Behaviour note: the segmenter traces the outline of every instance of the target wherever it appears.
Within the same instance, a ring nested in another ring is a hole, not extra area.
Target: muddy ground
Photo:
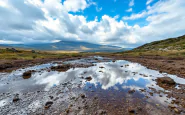
[[[154,70],[157,70],[162,72],[166,72],[166,73],[178,75],[178,77],[180,77],[185,78],[185,59],[183,58],[170,58],[158,56],[149,56],[137,57],[121,56],[108,56],[113,58],[116,59],[121,59],[129,61],[138,63],[142,64],[142,65]]]

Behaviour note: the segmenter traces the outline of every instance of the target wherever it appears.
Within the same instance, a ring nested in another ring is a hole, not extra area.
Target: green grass
[[[1,59],[8,60],[17,60],[19,59],[28,60],[50,58],[63,58],[80,57],[90,56],[99,55],[112,55],[112,53],[99,53],[83,52],[84,53],[77,52],[73,53],[69,51],[68,52],[66,51],[57,52],[53,51],[52,52],[50,51],[37,51],[34,53],[30,50],[19,49],[15,49],[17,50],[16,52],[10,49],[2,48],[0,48],[0,61]]]
[[[183,36],[182,36],[175,38],[171,38],[164,40],[152,42],[139,47],[133,50],[141,51],[152,50],[166,49],[164,48],[166,48],[170,50],[184,50],[185,48],[185,35]]]
[[[178,57],[185,58],[185,50],[179,50],[181,51],[176,50],[164,51],[148,50],[149,51],[144,50],[146,51],[142,50],[132,50],[130,51],[123,52],[118,54],[121,54],[123,56],[138,57],[143,56],[150,56],[150,57],[154,56],[158,56],[170,58],[176,58]]]
[[[120,53],[122,56],[129,56],[133,57],[146,56],[156,56],[169,57],[174,58],[178,57],[185,58],[185,35],[183,36],[179,36],[181,37],[167,39],[165,40],[157,41],[150,43],[144,45],[134,49],[130,51],[127,51]]]
[[[37,51],[34,53],[31,52],[33,51],[19,50],[18,50],[15,52],[11,50],[7,49],[2,49],[1,47],[0,52],[0,59],[6,59],[13,60],[11,59],[15,60],[20,59],[28,60],[35,59],[50,58],[58,58],[73,57],[80,57],[84,55],[80,53],[59,53],[43,52]]]

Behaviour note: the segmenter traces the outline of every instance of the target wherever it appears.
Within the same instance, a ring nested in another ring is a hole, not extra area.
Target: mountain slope
[[[135,50],[142,50],[140,51],[145,50],[160,50],[164,51],[173,50],[184,50],[185,48],[185,35],[175,38],[171,38],[164,40],[152,42],[139,47],[134,49]]]
[[[102,45],[89,43],[85,42],[69,41],[62,41],[60,42],[53,43],[37,44],[16,44],[2,45],[0,46],[9,47],[21,48],[28,49],[42,50],[53,51],[59,51],[63,50],[68,51],[72,51],[89,52],[115,52],[124,51],[124,49],[119,47],[114,46]]]

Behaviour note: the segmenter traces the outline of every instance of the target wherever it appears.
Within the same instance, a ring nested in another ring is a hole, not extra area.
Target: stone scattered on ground
[[[53,102],[52,101],[48,101],[47,103],[46,101],[44,108],[47,109],[48,109],[52,106]]]
[[[23,78],[25,79],[29,79],[31,77],[32,73],[32,71],[30,70],[23,73]]]
[[[158,85],[163,88],[165,89],[172,88],[176,86],[176,82],[172,79],[169,77],[160,77],[162,78],[157,78],[156,81],[157,81],[157,85]]]
[[[53,66],[52,65],[51,70],[55,71],[64,72],[71,68],[71,65],[69,64],[62,64],[64,65]]]
[[[85,78],[87,81],[91,81],[92,79],[92,77],[90,76]]]
[[[20,94],[15,94],[14,99],[13,97],[13,102],[16,102],[20,100],[19,95]]]

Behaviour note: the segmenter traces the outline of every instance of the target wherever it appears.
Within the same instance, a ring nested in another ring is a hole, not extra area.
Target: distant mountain
[[[135,51],[137,50],[142,51],[146,50],[144,51],[151,50],[159,50],[163,51],[174,50],[184,50],[185,48],[185,35],[175,38],[171,38],[159,41],[156,41],[149,43],[146,44],[134,49]]]
[[[51,51],[71,51],[88,52],[118,52],[126,50],[126,49],[121,48],[121,47],[105,45],[94,44],[86,42],[69,41],[59,41],[61,42],[52,43],[36,44],[14,44],[2,45],[4,44],[0,45],[0,46],[7,47],[21,48],[26,49],[42,50]]]

